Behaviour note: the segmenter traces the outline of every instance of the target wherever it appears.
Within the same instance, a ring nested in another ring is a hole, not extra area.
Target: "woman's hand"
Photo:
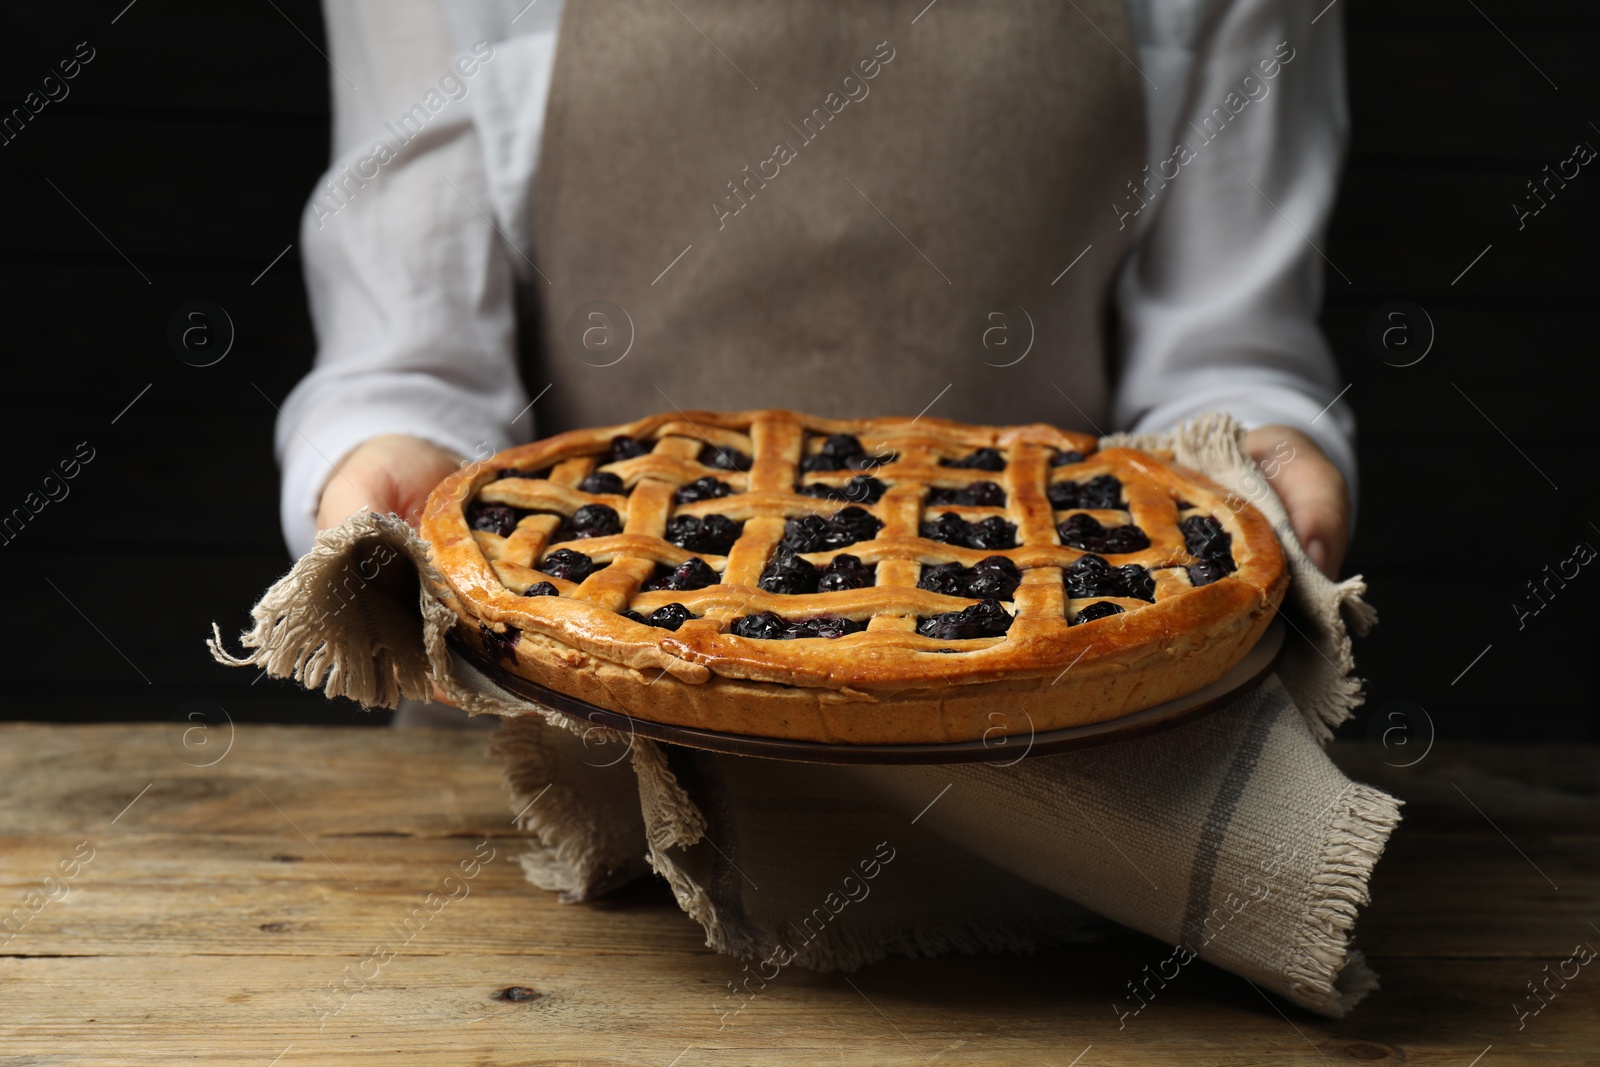
[[[430,442],[406,435],[386,435],[368,440],[349,453],[330,478],[318,503],[317,530],[336,526],[364,508],[380,514],[394,513],[415,527],[432,488],[461,465],[458,457]],[[435,684],[433,697],[438,703],[452,703]]]
[[[370,439],[351,451],[329,479],[320,499],[316,522],[319,531],[339,524],[365,507],[378,514],[394,513],[415,527],[429,494],[436,484],[458,467],[460,460],[453,454],[425,440],[397,433]]]
[[[1247,431],[1244,444],[1247,451],[1284,504],[1294,530],[1311,561],[1331,578],[1336,577],[1348,544],[1351,505],[1347,484],[1340,470],[1330,461],[1313,439],[1300,430],[1285,425],[1269,425]]]

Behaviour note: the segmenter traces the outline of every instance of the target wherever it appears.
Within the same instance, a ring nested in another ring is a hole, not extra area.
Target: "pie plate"
[[[726,733],[664,724],[613,711],[536,684],[496,665],[451,636],[453,652],[507,692],[625,735],[724,754],[797,762],[840,765],[984,763],[1011,765],[1026,757],[1058,754],[1128,741],[1196,720],[1250,693],[1271,674],[1285,640],[1285,623],[1275,619],[1252,649],[1222,678],[1188,695],[1108,721],[1036,733],[1027,719],[1013,724],[1004,708],[990,714],[994,727],[980,740],[931,744],[833,744]]]

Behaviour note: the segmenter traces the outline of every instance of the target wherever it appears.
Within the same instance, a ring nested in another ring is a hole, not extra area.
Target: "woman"
[[[839,416],[931,413],[982,422],[1046,421],[1086,431],[1160,430],[1208,409],[1234,412],[1315,563],[1334,575],[1347,544],[1354,473],[1352,423],[1334,363],[1314,321],[1321,297],[1320,236],[1330,211],[1346,130],[1339,15],[1275,0],[1088,0],[1054,3],[653,2],[368,0],[328,8],[335,161],[308,205],[301,240],[320,348],[316,367],[285,403],[278,433],[285,533],[293,550],[363,506],[415,518],[431,486],[464,459],[573,426],[622,422],[656,410],[780,406]]]

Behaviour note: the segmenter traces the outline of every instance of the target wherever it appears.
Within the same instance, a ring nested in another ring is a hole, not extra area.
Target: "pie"
[[[920,417],[830,421],[778,409],[733,413],[673,412],[614,427],[573,431],[506,451],[452,474],[433,491],[420,525],[462,639],[483,658],[538,685],[644,720],[736,734],[845,744],[953,742],[1107,721],[1191,693],[1222,677],[1262,635],[1288,588],[1284,557],[1273,528],[1255,509],[1162,454],[1123,448],[1098,450],[1095,438],[1039,424],[995,428]]]

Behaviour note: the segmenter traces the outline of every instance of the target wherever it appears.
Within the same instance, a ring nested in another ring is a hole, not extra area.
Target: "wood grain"
[[[19,904],[83,840],[95,849],[61,900],[43,906],[0,951],[0,1067],[119,1064],[656,1064],[968,1064],[1141,1065],[1406,1063],[1481,1064],[1589,1065],[1600,1042],[1600,973],[1583,972],[1519,1033],[1511,1004],[1579,941],[1600,942],[1591,926],[1600,882],[1600,754],[1592,748],[1443,747],[1409,770],[1384,767],[1364,744],[1335,746],[1344,767],[1408,799],[1407,819],[1380,865],[1357,938],[1385,982],[1347,1021],[1321,1020],[1259,993],[1243,980],[1196,962],[1121,1030],[1111,1006],[1125,982],[1169,951],[1148,938],[1112,928],[1103,943],[1023,956],[888,961],[847,977],[786,970],[735,1016],[724,990],[741,966],[703,947],[703,936],[657,883],[644,882],[598,904],[569,906],[524,881],[514,857],[522,841],[481,734],[270,727],[240,728],[226,757],[207,769],[187,766],[172,753],[165,726],[56,727],[0,725],[0,914]],[[463,860],[492,847],[469,891],[400,941],[407,915]],[[380,942],[397,950],[381,968],[362,964]],[[349,996],[329,990],[350,972]]]

